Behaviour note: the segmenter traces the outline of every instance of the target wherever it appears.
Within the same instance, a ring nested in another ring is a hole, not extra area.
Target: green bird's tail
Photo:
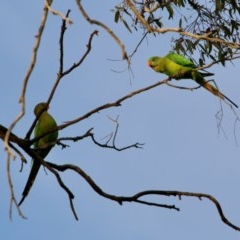
[[[18,205],[19,206],[20,206],[27,196],[34,182],[41,165],[38,161],[34,160],[33,159],[33,163],[31,171],[28,179],[22,194],[22,197]]]
[[[195,71],[193,73],[192,71],[192,76],[195,81],[200,85],[216,96],[219,97],[224,100],[225,99],[227,100],[233,105],[237,108],[238,108],[238,105],[236,104],[230,99],[222,93],[216,88],[203,78],[202,75]]]
[[[30,190],[35,180],[41,165],[41,164],[38,160],[34,160],[33,158],[33,162],[31,170],[26,184],[22,194],[22,198],[19,203],[18,206],[20,206],[23,202],[29,193]],[[39,156],[40,157],[43,159],[45,158],[51,149],[53,147],[49,147],[44,150],[39,150],[39,151],[36,150],[37,153],[38,151]]]

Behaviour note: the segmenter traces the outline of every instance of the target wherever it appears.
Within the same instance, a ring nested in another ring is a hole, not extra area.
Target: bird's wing
[[[194,69],[198,67],[193,63],[193,62],[186,58],[178,54],[174,53],[169,53],[169,54],[164,57],[166,57],[172,61],[182,66],[189,67]]]

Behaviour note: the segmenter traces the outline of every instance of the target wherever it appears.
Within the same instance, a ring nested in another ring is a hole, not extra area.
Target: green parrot
[[[35,116],[39,118],[37,123],[34,130],[34,136],[35,138],[39,137],[57,127],[57,125],[54,119],[47,111],[48,107],[46,103],[40,103],[35,106],[34,112]],[[44,136],[34,143],[34,148],[37,154],[44,160],[44,159],[48,154],[53,146],[54,145],[48,145],[53,142],[57,139],[58,135],[58,131],[54,131]],[[18,205],[20,206],[24,200],[27,196],[32,186],[37,175],[39,169],[41,165],[39,161],[33,159],[33,162],[30,174],[23,192],[22,194],[22,198]],[[39,116],[41,113],[40,118]]]
[[[161,57],[155,56],[148,59],[148,64],[151,68],[157,72],[166,74],[170,77],[177,79],[175,80],[186,79],[192,79],[216,96],[220,97],[221,99],[225,99],[227,100],[237,108],[238,108],[238,106],[216,88],[203,78],[205,77],[214,75],[214,74],[207,72],[197,71],[196,69],[198,68],[193,62],[186,58],[178,54],[174,53],[170,53],[163,57]]]

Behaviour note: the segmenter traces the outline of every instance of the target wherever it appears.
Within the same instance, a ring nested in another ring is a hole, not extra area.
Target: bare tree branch
[[[65,71],[63,69],[63,63],[64,49],[63,51],[64,44],[63,46],[64,35],[66,28],[66,24],[65,20],[63,20],[61,28],[60,41],[59,40],[60,48],[60,65],[58,74],[48,99],[47,101],[48,105],[51,101],[53,97],[58,85],[60,81],[64,76],[68,74],[81,65],[90,52],[91,50],[92,45],[91,45],[94,35],[97,35],[98,32],[96,30],[92,32],[92,33],[89,38],[86,51],[77,63],[74,63],[70,68]],[[25,138],[28,139],[29,139],[32,132],[37,122],[40,115],[37,117],[36,117],[34,121],[28,131]],[[44,136],[48,134],[49,133],[44,134],[44,135],[34,139],[31,142],[32,144]],[[67,18],[70,12],[71,11],[68,11],[66,16]],[[52,131],[55,131],[59,129],[56,129]],[[44,110],[43,108],[42,111]]]
[[[151,195],[168,196],[168,197],[172,196],[177,197],[181,200],[182,196],[190,197],[194,197],[199,199],[202,200],[203,198],[207,199],[213,203],[217,209],[218,213],[219,214],[221,219],[225,224],[238,231],[240,231],[240,227],[239,227],[232,223],[226,218],[224,214],[221,206],[217,199],[212,196],[208,194],[203,193],[199,193],[179,191],[157,190],[152,190],[142,191],[135,194],[131,196],[118,196],[110,194],[105,192],[94,182],[92,178],[88,175],[79,167],[71,164],[59,165],[48,162],[47,162],[51,167],[56,169],[59,171],[63,171],[70,170],[74,171],[84,178],[87,183],[91,186],[93,190],[99,194],[101,196],[106,198],[117,202],[118,202],[121,206],[123,202],[136,202],[142,204],[149,205],[166,208],[173,209],[179,211],[179,208],[177,208],[173,205],[169,205],[161,204],[149,201],[146,201],[140,200],[140,198]]]
[[[94,136],[94,133],[92,132],[93,128],[92,128],[88,130],[84,135],[72,137],[64,137],[57,139],[58,140],[54,143],[51,143],[51,145],[57,144],[62,146],[62,148],[64,148],[68,146],[64,144],[63,145],[62,141],[71,141],[76,142],[88,137],[90,137],[94,143],[100,147],[113,149],[117,151],[122,151],[131,148],[143,148],[141,147],[145,144],[139,143],[137,143],[125,146],[125,147],[120,148],[116,146],[115,141],[117,132],[117,128],[115,131],[112,143],[113,144],[109,145],[109,141],[106,142],[108,143],[103,144],[97,141]],[[48,147],[48,146],[49,145],[45,146]]]
[[[147,22],[144,18],[138,11],[135,7],[131,0],[126,0],[126,2],[129,7],[140,21],[143,25],[144,26],[145,26],[148,32],[153,32],[153,29]]]
[[[8,144],[10,134],[17,123],[24,115],[25,113],[25,95],[27,87],[28,81],[33,70],[36,62],[38,49],[40,44],[41,39],[46,22],[48,14],[48,10],[44,5],[43,13],[39,28],[36,36],[36,40],[32,51],[32,58],[30,64],[23,81],[22,89],[21,94],[19,100],[20,105],[21,103],[21,110],[19,114],[14,120],[10,126],[5,136],[4,145],[6,151],[9,156],[10,154],[10,158],[8,157],[9,160],[12,155],[13,159],[15,156]],[[52,4],[52,0],[48,0],[49,7]]]
[[[183,196],[191,197],[195,197],[200,199],[205,198],[209,200],[214,203],[223,222],[235,230],[240,231],[240,227],[237,226],[229,221],[225,216],[221,207],[220,203],[212,196],[208,194],[179,191],[150,190],[140,192],[135,194],[131,196],[117,196],[104,192],[80,167],[73,165],[69,164],[61,165],[57,165],[49,162],[45,162],[34,150],[29,148],[29,141],[24,140],[19,138],[15,135],[11,133],[10,137],[9,139],[19,145],[28,155],[37,160],[43,165],[50,171],[54,174],[57,179],[59,184],[68,194],[71,208],[76,220],[78,219],[75,211],[73,205],[73,200],[74,196],[67,186],[63,183],[58,173],[54,169],[61,171],[71,170],[76,172],[85,179],[92,188],[100,195],[106,198],[118,202],[120,205],[124,202],[134,202],[147,205],[161,207],[178,210],[180,209],[172,205],[161,204],[154,202],[142,200],[140,198],[149,195],[174,196],[180,198]],[[3,138],[4,134],[8,129],[0,125],[0,137]],[[17,207],[17,202],[13,194],[15,193],[11,192],[11,203],[12,200]],[[10,177],[10,182],[11,190],[13,191],[13,188]],[[20,215],[24,217],[19,209],[18,209]],[[10,172],[10,168],[8,163],[8,168],[8,172]],[[7,162],[10,163],[10,161]]]
[[[24,151],[35,160],[38,161],[46,168],[52,173],[54,174],[61,188],[67,193],[70,203],[71,209],[73,213],[76,220],[78,220],[78,218],[75,211],[73,203],[74,195],[64,183],[61,178],[57,171],[56,170],[52,168],[52,166],[48,164],[49,163],[45,161],[34,151],[35,150],[30,148],[25,146],[21,146]],[[20,209],[16,201],[15,203],[18,209]]]
[[[119,99],[114,102],[107,103],[95,108],[82,116],[75,119],[74,120],[66,121],[66,123],[59,126],[58,127],[59,130],[63,129],[69,126],[77,123],[103,110],[113,107],[117,107],[121,106],[122,102],[123,102],[128,99],[133,97],[134,96],[147,91],[163,84],[164,84],[170,80],[168,77],[167,79],[163,80],[149,86],[139,89],[128,94]]]
[[[20,119],[24,116],[25,112],[25,95],[28,81],[33,70],[36,62],[38,49],[40,44],[41,39],[46,22],[48,13],[48,8],[44,6],[44,10],[42,18],[37,35],[36,36],[36,40],[35,44],[33,48],[32,57],[30,64],[29,69],[28,69],[23,81],[23,85],[21,95],[19,101],[20,102],[22,106],[21,111],[19,114],[10,126],[8,130],[5,134],[5,138],[4,142],[5,148],[7,151],[7,176],[10,192],[10,207],[9,214],[10,220],[12,217],[12,209],[13,203],[17,208],[18,212],[21,217],[25,218],[25,217],[22,213],[20,208],[19,208],[14,194],[10,171],[10,167],[11,155],[14,159],[15,158],[15,154],[11,151],[11,147],[12,148],[18,153],[21,158],[25,160],[24,156],[11,144],[9,144],[9,142],[10,136],[14,136],[11,133],[14,127]],[[48,6],[49,8],[52,2],[51,0],[50,0],[48,2]],[[30,135],[35,124],[37,120],[36,118],[36,120],[29,134]],[[61,186],[61,179],[57,178]],[[71,210],[74,210],[73,206]],[[57,172],[56,175],[57,177]],[[63,188],[63,183],[62,186]],[[76,218],[76,213],[75,216]]]
[[[12,180],[10,172],[11,172],[10,166],[11,162],[10,156],[8,153],[7,158],[7,175],[8,183],[10,191],[10,196],[9,213],[9,217],[11,221],[12,219],[12,211],[13,203],[17,208],[18,213],[22,218],[26,219],[26,218],[19,207],[18,206],[16,198],[14,193]]]
[[[77,63],[75,63],[68,69],[61,73],[62,77],[68,74],[76,68],[80,66],[86,58],[90,52],[92,48],[92,43],[93,37],[98,35],[98,31],[96,30],[94,30],[91,34],[89,38],[88,42],[86,46],[87,47],[86,51],[82,57],[81,57]]]
[[[81,0],[76,0],[76,3],[81,13],[86,20],[87,21],[91,24],[93,24],[97,25],[101,27],[106,31],[108,32],[110,36],[114,39],[119,46],[122,52],[122,58],[126,60],[130,66],[130,61],[128,57],[128,55],[125,49],[125,47],[124,45],[113,31],[107,26],[103,23],[97,20],[91,19],[86,12],[81,3]]]
[[[45,5],[52,14],[60,16],[64,21],[71,25],[72,23],[73,25],[73,21],[66,16],[60,12],[56,10],[55,10],[52,8],[51,7],[48,2],[48,1],[45,0]]]
[[[113,149],[117,151],[122,151],[131,148],[142,148],[144,144],[142,143],[137,143],[133,144],[120,148],[116,146],[116,139],[118,131],[119,126],[118,119],[114,120],[112,119],[110,119],[116,123],[116,128],[114,132],[115,133],[110,134],[110,136],[106,143],[104,144],[99,143],[95,138],[93,133],[91,132],[90,131],[89,135],[94,143],[99,146],[104,148],[108,148]],[[109,143],[111,140],[112,144],[110,145]]]

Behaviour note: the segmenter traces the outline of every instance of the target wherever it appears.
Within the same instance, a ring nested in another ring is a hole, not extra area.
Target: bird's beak
[[[148,66],[152,68],[153,67],[151,61],[148,61]]]

